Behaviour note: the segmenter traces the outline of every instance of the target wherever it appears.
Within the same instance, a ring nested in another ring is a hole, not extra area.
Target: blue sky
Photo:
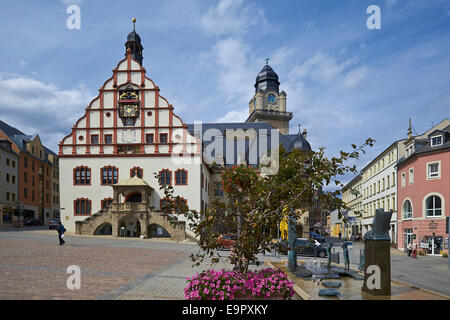
[[[244,121],[248,115],[248,103],[254,92],[254,82],[267,57],[271,57],[270,64],[279,75],[282,90],[287,93],[288,111],[294,112],[290,133],[297,132],[299,123],[308,130],[308,139],[314,149],[324,145],[329,155],[335,155],[340,150],[349,148],[352,143],[362,144],[368,136],[378,141],[356,165],[362,169],[370,160],[394,141],[406,137],[409,116],[416,132],[420,134],[450,115],[450,0],[352,0],[328,1],[310,0],[294,1],[208,0],[122,1],[102,0],[2,1],[0,37],[3,41],[0,52],[0,119],[29,134],[39,133],[45,144],[56,152],[60,139],[69,133],[71,128],[120,60],[124,57],[126,36],[132,29],[131,17],[137,17],[136,31],[140,34],[144,48],[143,63],[148,75],[161,89],[161,94],[168,99],[185,122],[223,122]],[[81,9],[81,30],[66,29],[67,6],[77,4]],[[366,8],[373,3],[381,8],[381,30],[368,30]]]

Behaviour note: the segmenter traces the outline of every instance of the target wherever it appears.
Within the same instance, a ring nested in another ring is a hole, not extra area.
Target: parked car
[[[60,220],[56,219],[51,219],[49,223],[49,230],[56,229],[57,229],[57,228],[59,224]]]
[[[296,246],[298,254],[299,255],[310,255],[323,258],[327,257],[327,253],[326,248],[320,245],[318,245],[306,239],[300,238],[298,238],[296,242]]]
[[[24,225],[29,226],[38,226],[39,224],[39,220],[35,218],[25,218],[24,223]]]
[[[310,232],[309,235],[311,239],[315,239],[320,242],[325,242],[325,237],[322,235],[314,232]]]
[[[219,237],[218,242],[219,240],[219,250],[230,250],[233,246],[236,239],[237,241],[237,235],[231,234],[221,234]]]

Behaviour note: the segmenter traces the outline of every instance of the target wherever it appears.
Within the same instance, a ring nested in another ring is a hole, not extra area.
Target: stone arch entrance
[[[148,226],[148,238],[160,238],[171,237],[171,234],[162,226],[156,223],[153,223]]]
[[[94,235],[112,235],[112,224],[108,222],[106,222],[97,227],[95,231],[94,230]]]
[[[118,236],[121,237],[139,237],[141,233],[141,224],[139,220],[136,216],[130,214],[123,217],[119,219],[118,224]]]

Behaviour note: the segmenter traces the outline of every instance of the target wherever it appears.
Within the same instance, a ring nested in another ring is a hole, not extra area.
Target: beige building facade
[[[340,226],[344,237],[346,236],[349,237],[353,234],[355,236],[362,232],[362,218],[363,204],[362,175],[358,174],[355,178],[351,180],[348,184],[343,187],[342,192],[342,200],[344,204],[348,209],[343,215],[347,217],[347,221],[344,226]]]

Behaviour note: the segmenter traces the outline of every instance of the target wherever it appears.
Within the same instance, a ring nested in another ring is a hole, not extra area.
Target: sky
[[[290,133],[297,133],[299,124],[308,131],[308,140],[314,150],[324,146],[328,156],[338,155],[340,150],[351,150],[351,144],[361,145],[369,137],[377,141],[355,164],[360,170],[393,142],[406,137],[410,117],[414,134],[421,134],[450,115],[450,0],[291,0],[274,1],[264,0],[167,0],[163,1],[67,0],[22,0],[10,1],[0,0],[2,7],[0,15],[2,45],[0,49],[0,119],[28,134],[39,134],[44,144],[57,153],[60,140],[71,132],[72,127],[106,80],[111,77],[113,68],[124,58],[126,37],[132,29],[131,18],[136,17],[136,30],[143,41],[143,64],[149,77],[161,88],[160,92],[174,107],[174,111],[186,122],[244,122],[248,115],[248,104],[254,93],[255,79],[267,59],[280,78],[280,90],[287,92],[287,109],[295,114],[290,123]],[[366,22],[373,14],[366,9],[372,4],[380,7],[381,29],[369,29]],[[71,4],[80,7],[80,29],[69,29],[66,24],[72,13],[66,11]],[[353,178],[347,175],[344,180],[348,181]]]

